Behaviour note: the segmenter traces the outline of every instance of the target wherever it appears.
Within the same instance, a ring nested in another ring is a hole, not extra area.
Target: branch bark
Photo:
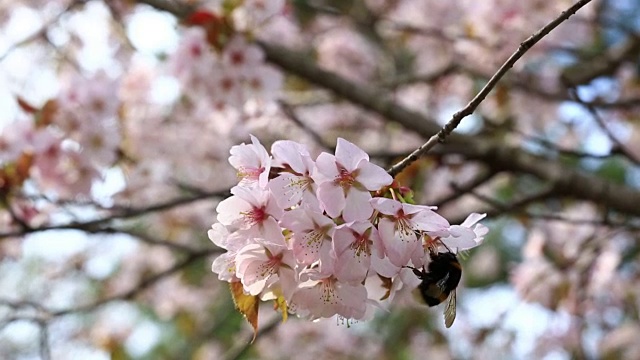
[[[442,150],[447,153],[455,153],[483,162],[496,171],[507,171],[532,175],[544,182],[559,195],[594,202],[619,212],[640,217],[640,191],[624,185],[617,184],[573,168],[569,168],[560,162],[529,153],[523,149],[496,143],[492,140],[452,133],[447,138]],[[341,97],[368,110],[375,112],[388,120],[397,122],[409,129],[427,138],[439,132],[440,128],[433,119],[399,105],[385,92],[371,86],[367,87],[350,82],[336,74],[321,69],[307,56],[278,45],[261,41],[257,41],[265,52],[268,61],[316,85],[332,91]],[[150,4],[159,1],[140,0],[137,2]],[[173,14],[180,16],[189,12],[182,10]],[[575,4],[583,5],[589,2],[585,0]]]

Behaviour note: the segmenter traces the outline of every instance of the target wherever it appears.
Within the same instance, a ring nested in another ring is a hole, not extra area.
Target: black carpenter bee
[[[452,251],[441,253],[431,249],[430,254],[431,261],[426,269],[421,270],[411,267],[415,275],[422,281],[418,288],[421,295],[428,306],[433,307],[443,302],[448,298],[449,300],[446,306],[444,313],[445,326],[448,328],[452,326],[456,316],[456,287],[458,286],[462,273],[461,265],[456,256]]]

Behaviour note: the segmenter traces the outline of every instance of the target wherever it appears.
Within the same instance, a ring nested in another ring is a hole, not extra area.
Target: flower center
[[[338,165],[339,173],[336,177],[334,181],[337,185],[341,187],[345,190],[349,190],[354,183],[356,182],[355,178],[354,173],[350,172],[346,169],[340,165]]]
[[[248,212],[241,213],[244,215],[245,222],[250,225],[256,225],[260,224],[265,220],[267,219],[268,215],[265,210],[265,206],[260,208],[254,208]]]
[[[274,256],[269,256],[269,260],[261,264],[259,268],[259,272],[262,277],[269,277],[277,272],[280,266],[282,258],[282,253]]]
[[[356,240],[351,244],[351,248],[355,251],[356,256],[370,256],[370,250],[371,242],[366,234],[367,233],[361,234],[356,233],[354,230],[353,234]]]
[[[332,275],[331,277],[321,280],[321,284],[322,290],[321,294],[323,302],[326,304],[330,304],[335,305],[340,303],[341,299],[337,295],[335,291],[335,284],[336,280]]]

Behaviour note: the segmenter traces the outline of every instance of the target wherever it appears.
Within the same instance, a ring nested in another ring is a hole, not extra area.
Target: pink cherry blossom
[[[353,144],[339,137],[337,144],[335,156],[327,153],[320,154],[316,161],[316,168],[312,176],[315,182],[319,184],[317,193],[320,204],[330,217],[335,218],[341,215],[346,222],[365,220],[371,216],[373,210],[369,202],[371,198],[370,191],[380,190],[383,186],[390,185],[393,180],[382,168],[369,162],[369,157],[365,152]]]
[[[270,240],[277,244],[283,236],[277,221],[282,215],[282,210],[277,206],[276,202],[268,191],[255,188],[248,188],[237,186],[231,189],[232,196],[219,203],[216,209],[218,213],[218,221],[224,225],[236,227],[241,230],[248,230],[253,237],[258,237]]]
[[[208,237],[214,244],[223,249],[228,251],[218,256],[213,262],[212,267],[212,272],[217,273],[220,280],[229,282],[237,280],[236,273],[236,260],[237,252],[249,242],[249,238],[240,232],[230,233],[228,229],[220,223],[215,223],[209,231],[208,229]]]
[[[20,155],[24,152],[32,151],[35,144],[35,139],[39,131],[35,129],[34,122],[32,121],[16,121],[16,122],[8,124],[1,128],[0,137],[0,163],[11,162],[17,160]]]
[[[316,186],[311,177],[311,173],[313,169],[314,163],[307,150],[303,145],[290,141],[276,141],[272,146],[271,150],[274,157],[274,165],[285,168],[289,168],[293,172],[282,171],[278,177],[269,181],[269,187],[281,208],[289,208],[298,204],[302,201],[307,206],[319,210],[319,204],[315,195],[315,190]]]
[[[321,269],[325,269],[330,260],[330,254],[332,246],[331,239],[335,230],[335,223],[329,218],[318,212],[306,207],[302,208],[297,208],[287,212],[283,216],[279,224],[292,231],[292,246],[295,258],[301,265],[308,265],[320,261]]]
[[[225,65],[227,70],[231,72],[243,75],[247,71],[254,67],[263,63],[264,59],[264,54],[258,46],[248,44],[243,36],[235,36],[227,43],[222,54],[222,64]]]
[[[431,207],[402,203],[396,200],[384,198],[375,198],[371,200],[372,207],[384,215],[379,220],[378,227],[386,255],[395,266],[406,266],[411,258],[414,262],[421,263],[424,252],[421,248],[421,240],[417,234],[418,231],[440,235],[446,234],[449,227],[448,221],[433,211]]]
[[[350,283],[361,283],[365,278],[372,264],[371,259],[373,257],[383,258],[384,254],[382,245],[377,231],[371,222],[365,221],[360,221],[352,223],[344,224],[336,228],[333,237],[333,249],[335,256],[334,274],[339,281]]]
[[[286,298],[290,298],[295,288],[295,284],[294,280],[295,276],[295,262],[291,251],[284,246],[278,246],[266,242],[260,243],[251,243],[239,250],[236,259],[236,273],[238,278],[240,278],[245,290],[252,295],[257,295],[273,285],[282,286],[282,290]]]
[[[452,225],[449,229],[449,235],[440,238],[440,241],[450,249],[465,250],[473,248],[479,245],[483,242],[485,236],[489,231],[487,227],[477,222],[486,217],[486,214],[471,213],[461,225]]]
[[[364,317],[367,309],[367,292],[365,287],[361,284],[352,285],[338,281],[334,276],[327,276],[322,274],[315,269],[311,269],[300,277],[306,278],[307,282],[300,286],[294,294],[291,300],[292,308],[298,308],[306,311],[311,319],[324,318],[328,318],[335,315],[339,315],[349,319],[360,319]]]
[[[205,79],[199,75],[211,70],[215,65],[217,60],[207,41],[205,32],[200,28],[190,28],[185,31],[181,41],[176,51],[169,57],[168,67],[169,73],[178,78],[184,86],[189,86],[196,82],[200,82]]]
[[[399,273],[402,268],[401,266],[397,266],[392,263],[386,255],[380,259],[376,256],[371,256],[371,269],[381,276],[391,278],[395,276]]]
[[[240,185],[249,186],[257,183],[262,189],[266,188],[271,164],[271,157],[256,137],[251,135],[252,144],[248,145],[244,144],[233,146],[230,151],[231,155],[229,159],[230,164],[237,170],[238,177],[240,179]]]
[[[266,102],[279,98],[280,89],[282,88],[284,78],[281,72],[270,66],[256,66],[244,72],[243,85],[244,97],[247,99],[253,99]]]
[[[252,144],[232,147],[230,163],[250,176],[241,176],[239,185],[231,189],[233,196],[220,202],[217,208],[219,224],[213,226],[209,233],[210,239],[228,251],[217,258],[211,266],[219,278],[228,281],[240,280],[246,292],[265,301],[285,297],[288,311],[312,319],[340,316],[349,319],[369,319],[384,299],[392,299],[399,289],[416,286],[421,282],[407,266],[423,267],[427,256],[425,239],[460,250],[480,244],[487,228],[476,223],[485,216],[473,214],[460,225],[450,226],[448,221],[435,212],[435,207],[407,204],[394,199],[379,197],[373,198],[371,193],[391,184],[393,180],[383,169],[370,163],[367,153],[343,139],[339,139],[335,156],[324,152],[314,162],[305,146],[292,141],[276,141],[271,148],[273,159],[256,138],[252,136]],[[388,191],[394,196],[395,188]],[[274,178],[275,170],[280,173]]]

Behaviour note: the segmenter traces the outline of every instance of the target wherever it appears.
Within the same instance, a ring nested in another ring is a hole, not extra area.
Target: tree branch
[[[51,230],[66,230],[70,229],[81,230],[89,232],[94,232],[99,231],[101,226],[105,225],[115,220],[135,217],[154,212],[162,211],[201,200],[218,197],[223,198],[230,196],[229,190],[222,190],[224,191],[204,192],[194,196],[178,198],[146,207],[138,208],[127,208],[123,210],[102,218],[83,222],[71,222],[66,224],[56,225],[49,225],[38,227],[31,227],[16,231],[11,231],[0,233],[0,239],[22,236],[26,234]]]
[[[526,52],[558,26],[581,8],[591,2],[591,0],[581,0],[566,10],[561,13],[561,15],[539,30],[519,45],[519,47],[507,60],[490,79],[477,95],[462,109],[454,114],[451,120],[436,134],[430,137],[428,141],[402,161],[392,167],[389,171],[390,175],[394,176],[400,172],[410,164],[416,160],[439,142],[442,143],[460,123],[464,118],[472,114],[501,79]]]
[[[203,251],[190,254],[181,261],[175,264],[171,267],[163,271],[157,273],[143,280],[134,287],[128,291],[98,300],[88,304],[66,309],[51,312],[51,317],[58,317],[67,315],[73,313],[85,312],[94,310],[103,305],[116,300],[130,300],[143,291],[165,278],[190,265],[199,259],[216,253],[219,249],[210,249]]]
[[[605,121],[600,115],[597,110],[591,105],[585,102],[579,95],[576,89],[571,89],[570,92],[576,101],[585,107],[592,116],[598,125],[608,137],[614,145],[614,150],[616,150],[623,155],[630,161],[636,165],[640,165],[640,160],[627,148],[623,142],[619,140],[615,134],[609,128]]]
[[[570,168],[564,164],[531,154],[519,148],[496,143],[490,139],[477,138],[453,133],[447,136],[447,144],[443,146],[445,152],[461,154],[470,159],[475,159],[486,163],[492,170],[526,173],[537,177],[564,196],[596,202],[623,213],[640,216],[640,191],[624,185],[615,184],[592,175]],[[321,69],[307,56],[280,46],[262,41],[257,41],[265,52],[267,60],[296,75],[314,84],[331,90],[338,95],[352,102],[400,124],[428,138],[440,131],[440,127],[431,119],[399,105],[385,92],[372,87],[355,84],[333,73]],[[579,2],[554,21],[551,25],[555,26],[571,15],[569,11],[577,11],[577,5],[583,6],[590,1],[583,0]],[[150,3],[150,0],[137,0],[141,3]]]

